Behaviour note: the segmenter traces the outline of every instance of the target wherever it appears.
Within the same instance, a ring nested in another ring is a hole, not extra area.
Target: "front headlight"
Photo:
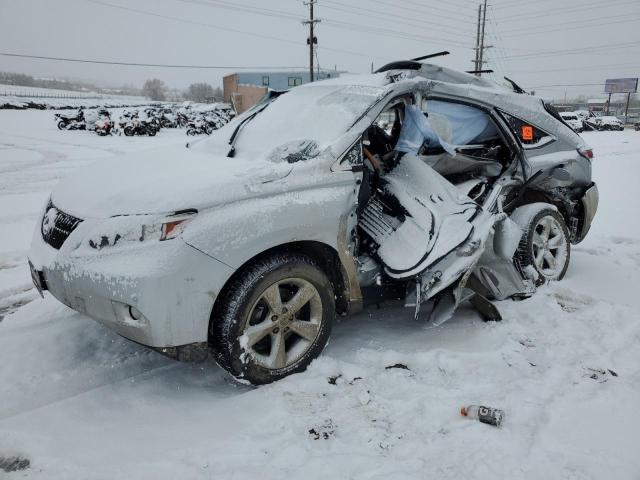
[[[106,247],[122,246],[126,244],[132,245],[150,241],[164,241],[176,238],[181,234],[186,226],[198,213],[194,209],[167,216],[139,215],[112,217],[95,229],[89,234],[87,242],[90,248],[99,250]]]

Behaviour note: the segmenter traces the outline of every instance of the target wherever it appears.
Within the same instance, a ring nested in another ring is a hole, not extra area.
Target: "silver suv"
[[[237,378],[260,385],[303,370],[325,347],[335,315],[357,312],[368,302],[384,298],[404,301],[413,316],[441,324],[461,303],[469,301],[485,319],[499,320],[500,314],[491,300],[530,296],[541,283],[561,279],[569,266],[570,246],[585,238],[597,207],[598,191],[591,179],[592,153],[580,137],[538,98],[515,92],[484,79],[437,66],[410,61],[393,63],[370,75],[342,77],[298,87],[283,95],[274,94],[206,139],[180,148],[147,151],[100,163],[78,171],[55,187],[34,233],[29,257],[34,284],[70,307],[97,320],[125,337],[182,360],[197,359],[211,351],[219,364]]]

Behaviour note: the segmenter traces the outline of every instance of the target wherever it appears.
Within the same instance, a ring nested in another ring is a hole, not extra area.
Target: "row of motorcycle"
[[[122,113],[117,122],[113,120],[110,112],[106,109],[80,109],[71,114],[59,113],[55,114],[57,126],[60,130],[91,130],[101,136],[116,134],[123,134],[127,136],[141,135],[148,136],[155,136],[161,128],[186,128],[187,135],[210,134],[230,121],[235,113],[229,108],[218,108],[207,110],[200,110],[182,106],[178,108],[172,107],[150,107],[143,110],[126,110]]]

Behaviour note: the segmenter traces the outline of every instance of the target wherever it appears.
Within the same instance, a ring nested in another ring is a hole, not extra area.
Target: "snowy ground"
[[[483,324],[472,310],[463,310],[439,328],[413,322],[411,312],[390,308],[370,311],[338,321],[326,352],[306,372],[256,390],[236,385],[215,364],[193,365],[176,363],[114,334],[47,296],[41,301],[31,286],[25,256],[38,212],[55,182],[66,173],[90,161],[106,162],[117,153],[186,141],[185,132],[164,130],[155,138],[100,137],[88,132],[58,132],[50,111],[0,111],[0,314],[0,402],[0,457],[19,455],[31,460],[31,468],[5,478],[78,479],[242,479],[246,478],[401,479],[639,479],[640,470],[637,440],[640,429],[640,224],[636,192],[640,169],[640,133],[632,131],[584,134],[596,151],[595,176],[601,192],[601,205],[589,238],[572,251],[572,262],[565,281],[543,288],[529,301],[500,303],[504,321]],[[506,422],[500,430],[459,417],[459,407],[473,402],[506,409]],[[400,363],[410,368],[385,368]]]

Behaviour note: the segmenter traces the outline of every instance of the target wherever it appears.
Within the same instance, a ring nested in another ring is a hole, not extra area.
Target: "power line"
[[[601,27],[616,24],[632,22],[637,22],[640,17],[630,17],[626,15],[607,17],[610,18],[624,18],[620,20],[609,22],[603,22],[596,19],[591,20],[595,23],[583,23],[587,21],[579,21],[580,24],[572,27],[561,24],[548,25],[551,26],[558,25],[563,25],[563,26],[559,28],[538,30],[534,29],[519,30],[517,29],[505,31],[506,37],[518,37],[536,35],[543,33],[548,33],[581,29],[585,29],[593,27]],[[566,22],[568,24],[579,22]]]
[[[412,8],[419,7],[426,10],[421,10],[421,12],[436,17],[440,16],[442,18],[450,18],[456,20],[456,21],[460,19],[460,17],[465,17],[470,19],[475,17],[468,14],[462,13],[459,11],[451,10],[442,8],[442,6],[435,7],[422,4],[404,1],[403,3],[409,3],[416,6]],[[396,5],[380,0],[368,0],[371,2],[379,4],[393,7],[397,8],[397,3]],[[455,17],[446,17],[433,13],[434,9],[437,12],[441,12],[453,14]],[[471,23],[476,23],[472,21]]]
[[[128,62],[84,59],[60,57],[21,54],[5,52],[0,52],[1,56],[36,59],[58,61],[80,63],[85,63],[111,65],[146,67],[171,68],[200,69],[222,69],[267,70],[272,69],[276,70],[281,69],[302,69],[306,67],[292,66],[250,66],[194,65],[172,64],[156,64],[148,63]]]
[[[574,66],[561,68],[538,70],[540,69],[532,70],[517,70],[511,72],[513,73],[527,73],[529,74],[546,73],[568,71],[599,70],[603,69],[616,68],[623,67],[636,68],[640,69],[640,62],[634,62],[630,63],[608,64],[601,64],[584,66],[578,67]]]
[[[299,17],[282,10],[277,10],[238,4],[232,4],[223,0],[176,0],[185,3],[190,3],[215,8],[219,8],[242,12],[251,14],[300,21]],[[355,12],[351,10],[346,10],[345,8],[351,9],[354,8],[329,0],[323,1],[323,8],[354,14],[363,17],[372,18],[388,22],[393,21],[395,27],[397,25],[397,21],[390,20],[389,17],[394,17],[402,19],[404,23],[422,29],[425,27],[424,23],[411,23],[409,22],[416,19],[389,13],[368,9],[366,13],[357,8]],[[326,3],[336,4],[337,6],[326,5]],[[413,35],[424,37],[424,35],[415,34]],[[397,28],[393,32],[398,33]],[[340,23],[338,20],[333,23]],[[371,29],[376,27],[368,26]],[[375,15],[376,13],[382,15]]]
[[[393,30],[380,27],[371,27],[359,24],[328,19],[325,17],[323,20],[325,26],[352,31],[358,31],[366,34],[386,36],[394,38],[398,38],[406,40],[410,40],[424,44],[425,41],[444,45],[449,45],[454,44],[461,47],[467,47],[463,43],[451,41],[437,37],[430,37],[408,33],[403,33]]]
[[[551,28],[560,26],[564,26],[574,24],[578,24],[583,25],[590,22],[612,20],[610,19],[628,18],[630,14],[626,13],[624,14],[619,14],[608,16],[603,16],[595,18],[582,18],[574,20],[560,21],[561,22],[551,23],[545,21],[543,25],[536,25],[534,29],[530,29],[528,26],[526,31],[535,31],[539,28]],[[524,33],[523,28],[522,27],[518,28],[510,29],[504,31],[503,33],[516,33],[520,34]],[[632,15],[637,15],[637,13],[632,13]]]
[[[387,12],[382,12],[378,10],[374,10],[367,8],[367,12],[378,14],[383,16],[383,18],[394,17],[403,20],[411,21],[422,20],[424,23],[432,20],[414,16],[410,17]],[[469,23],[474,24],[474,22],[456,17],[449,16],[433,13],[431,13],[432,16],[456,21],[456,22]],[[325,4],[337,5],[341,7],[347,7],[344,3],[332,1],[333,0],[323,0],[323,8],[331,8]],[[355,7],[349,7],[356,9],[358,15],[370,16],[364,13],[361,8]],[[427,25],[422,24],[423,28]]]
[[[203,27],[245,35],[300,46],[300,42],[288,39],[234,28],[208,23],[177,17],[159,14],[154,12],[113,4],[100,0],[83,0],[85,1],[103,6],[135,13],[143,15],[150,16],[176,22],[200,26]],[[381,57],[373,55],[336,48],[324,46],[325,50],[357,56],[382,60],[389,60],[389,57]]]
[[[369,10],[367,14],[357,9],[353,10],[353,7],[346,6],[337,6],[326,5],[328,0],[325,0],[322,5],[323,8],[351,14],[361,17],[366,17],[394,24],[395,29],[387,30],[397,35],[401,33],[397,28],[398,21],[388,17],[398,17],[402,19],[403,25],[418,28],[425,29],[425,23],[411,23],[406,17],[402,17],[392,14],[388,14],[376,15],[374,11]],[[439,32],[437,37],[431,37],[427,35],[410,33],[405,31],[402,35],[409,35],[428,40],[446,40],[449,44],[459,42],[456,37],[444,38]],[[349,24],[346,22],[340,21],[325,17],[324,19],[335,24]],[[379,28],[360,23],[359,26],[371,29]],[[429,29],[447,33],[447,29],[440,29],[437,27]],[[350,25],[355,25],[351,23]]]
[[[384,29],[364,24],[356,24],[335,20],[328,18],[322,18],[326,24],[331,24],[338,28],[345,29],[351,31],[355,29],[367,33],[376,33],[380,35],[407,40],[413,39],[417,41],[435,41],[444,44],[450,44],[456,41],[452,40],[446,43],[439,38],[405,32],[398,32],[398,30]],[[281,18],[291,20],[300,21],[299,17],[280,10],[267,9],[263,8],[256,8],[238,5],[229,5],[221,0],[176,0],[181,2],[199,5],[214,8],[220,8],[244,12],[262,16]],[[331,7],[325,6],[325,8],[331,8],[337,10],[342,10],[337,7]],[[368,14],[362,14],[360,15],[376,18]],[[326,50],[332,50],[329,48],[325,47]]]
[[[218,8],[265,16],[277,18],[281,18],[300,21],[302,17],[285,11],[245,5],[228,2],[221,0],[178,0],[176,1],[204,6]]]
[[[613,44],[600,45],[570,49],[560,50],[542,51],[534,53],[511,55],[504,57],[508,59],[536,57],[541,56],[560,56],[586,52],[593,53],[594,50],[606,50],[612,48],[628,48],[640,45],[640,42],[636,41],[637,42],[625,42]]]
[[[593,8],[600,8],[604,7],[608,8],[622,6],[632,4],[638,4],[637,0],[633,0],[619,3],[613,5],[609,2],[603,2],[599,0],[598,1],[586,4],[582,4],[579,6],[565,7],[547,10],[543,12],[530,15],[525,15],[521,14],[509,16],[501,18],[502,21],[513,20],[519,19],[528,21],[533,18],[547,17],[551,14],[560,13],[570,13],[576,11],[584,11],[584,9],[588,7]]]
[[[495,53],[495,62],[497,65],[503,76],[510,73],[507,68],[505,58],[505,52],[503,47],[501,46],[505,44],[498,23],[495,18],[495,14],[494,9],[489,11],[490,16],[489,21],[490,25],[493,25],[493,32],[494,44],[497,46],[491,51]]]
[[[513,1],[509,1],[498,4],[496,6],[500,8],[500,10],[504,9],[508,9],[510,8],[526,6],[526,4],[523,4],[521,0],[511,0]],[[557,0],[537,0],[535,6],[536,4],[536,8],[540,3],[557,2]]]

